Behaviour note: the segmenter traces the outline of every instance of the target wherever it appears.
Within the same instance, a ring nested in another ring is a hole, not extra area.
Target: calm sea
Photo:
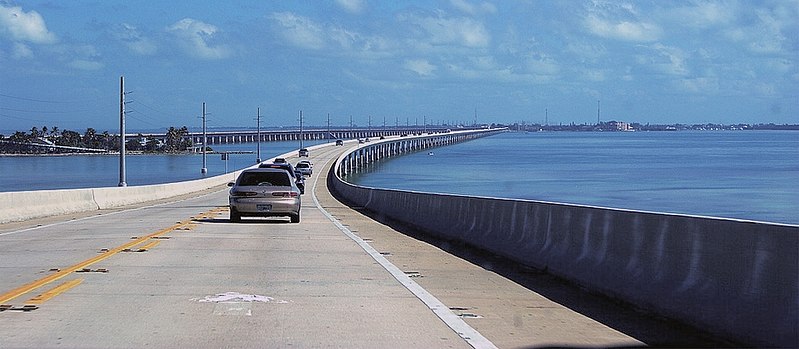
[[[506,133],[432,150],[434,155],[422,152],[381,161],[362,174],[349,177],[350,181],[367,186],[433,192],[548,201],[640,210],[713,216],[795,224],[799,224],[799,132],[775,131],[681,132],[576,133],[572,132]]]
[[[17,191],[82,188],[118,186],[119,180],[119,155],[64,155],[62,156],[0,156],[0,191]],[[211,145],[215,151],[252,151],[252,154],[231,154],[228,161],[222,161],[220,154],[206,154],[208,174],[201,174],[202,162],[202,154],[170,155],[126,155],[126,181],[129,186],[165,183],[197,179],[219,175],[229,171],[247,167],[256,163],[257,143]],[[299,144],[296,140],[284,142],[261,142],[261,159],[266,159],[298,149]],[[304,141],[305,147],[325,142],[323,141]]]

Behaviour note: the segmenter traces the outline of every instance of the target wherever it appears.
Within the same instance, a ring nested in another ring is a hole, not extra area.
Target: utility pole
[[[302,149],[303,147],[303,119],[302,110],[300,110],[299,113],[299,139],[300,137],[299,148]]]
[[[119,180],[118,187],[127,187],[126,178],[126,154],[125,125],[125,107],[124,76],[120,76],[120,147],[119,170]]]
[[[207,144],[206,119],[206,104],[204,101],[202,104],[202,125],[203,133],[202,156],[202,164],[201,173],[205,175],[208,171],[207,166],[206,152]]]
[[[260,125],[260,107],[258,107],[257,110],[257,153],[256,162],[259,163],[261,162],[261,155],[260,150],[261,152],[260,143],[261,138]]]
[[[330,125],[330,113],[327,113],[327,132],[326,139],[328,139],[328,143],[331,138]]]
[[[548,108],[545,108],[545,126],[548,126]]]

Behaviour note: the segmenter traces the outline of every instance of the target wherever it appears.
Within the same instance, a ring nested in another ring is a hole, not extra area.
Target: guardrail
[[[797,347],[799,339],[799,226],[719,218],[637,211],[526,200],[516,200],[430,193],[363,187],[346,182],[343,177],[368,163],[384,157],[403,154],[402,148],[393,140],[382,144],[368,145],[340,156],[328,177],[328,185],[337,197],[387,218],[408,224],[439,238],[459,241],[506,257],[525,265],[537,268],[652,312],[690,325],[731,340],[757,346]]]

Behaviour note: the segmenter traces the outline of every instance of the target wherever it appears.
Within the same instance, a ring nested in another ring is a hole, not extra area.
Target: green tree
[[[156,138],[151,138],[147,140],[144,151],[149,152],[154,152],[158,150],[159,148],[159,142]]]
[[[178,152],[185,151],[187,143],[185,138],[188,136],[188,130],[186,126],[184,126],[177,130],[175,127],[170,127],[167,131],[165,139],[164,151],[169,152]],[[188,143],[190,145],[190,139]]]
[[[40,132],[37,127],[32,127],[32,128],[30,131],[30,140],[37,138],[40,136]]]
[[[69,130],[63,130],[60,136],[55,143],[58,145],[66,146],[79,147],[84,147],[84,144],[80,134],[77,132]]]
[[[96,130],[93,128],[87,128],[83,136],[83,143],[85,147],[92,148],[100,148],[100,142],[97,135]]]
[[[140,139],[142,138],[131,138],[126,141],[126,150],[133,151],[141,151],[144,149],[142,145]]]
[[[28,141],[30,136],[27,134],[21,131],[16,131],[14,134],[9,137],[10,142],[11,141],[20,142],[26,142]]]
[[[56,143],[56,141],[59,136],[58,132],[58,128],[57,126],[53,126],[53,127],[49,129],[49,134],[46,134],[45,137],[52,142]]]

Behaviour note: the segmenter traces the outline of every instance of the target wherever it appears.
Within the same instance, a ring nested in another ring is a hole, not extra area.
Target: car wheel
[[[236,222],[240,222],[241,220],[241,216],[240,214],[235,208],[231,207],[230,210],[230,221],[235,223]]]
[[[298,212],[297,214],[293,215],[290,216],[291,220],[291,223],[299,223],[300,221],[300,216]]]

